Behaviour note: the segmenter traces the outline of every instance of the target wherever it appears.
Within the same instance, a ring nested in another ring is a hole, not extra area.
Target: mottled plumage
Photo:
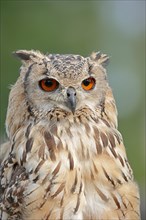
[[[108,60],[108,56],[100,53],[94,53],[89,57],[85,58],[78,55],[66,55],[52,54],[46,55],[42,54],[38,51],[29,51],[21,50],[14,53],[23,61],[18,80],[12,88],[10,93],[6,124],[8,142],[1,146],[1,170],[0,175],[1,179],[0,192],[0,219],[5,220],[30,220],[73,219],[84,220],[88,219],[109,220],[129,220],[140,219],[139,204],[139,195],[138,188],[133,179],[133,174],[127,158],[121,135],[117,129],[117,112],[114,98],[111,89],[108,84],[105,67]]]

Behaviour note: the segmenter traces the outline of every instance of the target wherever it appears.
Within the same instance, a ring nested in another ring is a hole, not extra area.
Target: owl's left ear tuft
[[[99,51],[100,52],[93,52],[90,56],[91,60],[95,61],[96,63],[103,66],[104,67],[108,65],[109,61],[109,57],[105,54],[103,54]]]

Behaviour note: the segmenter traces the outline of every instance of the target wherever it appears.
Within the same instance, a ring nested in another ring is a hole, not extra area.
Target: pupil
[[[51,87],[53,84],[53,82],[49,80],[46,80],[45,84],[47,87]]]
[[[89,80],[85,80],[84,83],[85,86],[87,86],[91,83],[90,82]]]

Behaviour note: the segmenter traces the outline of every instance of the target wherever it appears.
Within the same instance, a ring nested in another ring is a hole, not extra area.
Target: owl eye
[[[88,79],[83,80],[81,85],[84,90],[88,91],[94,88],[96,82],[94,78],[92,77],[91,77],[87,78]]]
[[[47,92],[50,92],[56,90],[59,86],[58,80],[57,82],[56,80],[51,78],[50,79],[46,78],[48,79],[43,79],[39,81],[39,86],[40,84],[41,89]]]

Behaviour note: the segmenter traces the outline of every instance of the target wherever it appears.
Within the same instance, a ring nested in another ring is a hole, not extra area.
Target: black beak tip
[[[73,109],[71,110],[73,115],[75,114],[75,108],[71,108]]]

